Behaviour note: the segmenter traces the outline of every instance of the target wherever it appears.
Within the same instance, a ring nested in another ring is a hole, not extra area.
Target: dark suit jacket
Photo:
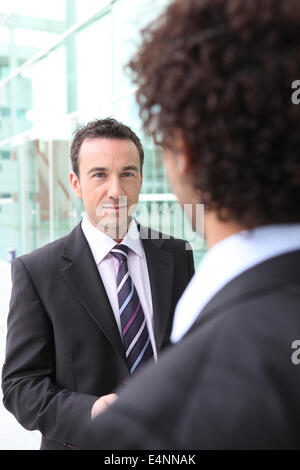
[[[129,373],[118,328],[108,298],[88,244],[79,224],[69,235],[17,259],[12,263],[12,275],[13,285],[8,322],[7,345],[2,384],[4,404],[24,427],[30,430],[37,429],[43,434],[41,449],[66,449],[77,445],[82,422],[90,416],[92,406],[98,397],[112,392],[127,378]],[[154,332],[158,352],[168,344],[175,306],[194,271],[192,252],[185,250],[185,241],[174,239],[143,239],[151,286],[154,318]],[[140,226],[142,239],[146,229]]]
[[[267,260],[248,270],[227,284],[206,306],[187,335],[176,345],[164,352],[157,365],[147,367],[124,390],[115,404],[106,412],[94,421],[84,438],[83,448],[91,449],[300,449],[300,365],[292,361],[294,339],[300,339],[300,250]]]

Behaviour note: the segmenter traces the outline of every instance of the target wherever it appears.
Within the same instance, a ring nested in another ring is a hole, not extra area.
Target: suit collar
[[[225,314],[231,306],[241,304],[248,299],[254,299],[269,292],[273,293],[280,290],[293,289],[300,290],[300,250],[277,256],[258,264],[244,272],[232,280],[217,293],[207,304],[201,312],[189,331],[209,320],[214,318],[215,316]]]
[[[206,252],[193,278],[179,302],[175,312],[172,336],[172,341],[178,341],[193,323],[208,302],[225,286],[232,280],[244,272],[268,259],[293,251],[300,249],[300,224],[273,224],[275,225],[262,226],[249,230],[243,230],[220,241]]]
[[[86,246],[87,242],[82,229],[81,225],[82,221],[75,226],[75,227],[70,233],[70,234],[65,237],[65,241],[62,250],[62,257],[71,260],[78,255],[81,250]],[[155,230],[148,227],[144,226],[135,220],[137,229],[139,231],[141,240],[150,240],[156,247],[160,248],[164,245],[165,241],[165,235]]]
[[[165,239],[169,238],[168,237],[167,235],[161,233],[154,229],[144,226],[138,222],[137,223],[137,227],[140,234],[140,238],[145,241],[146,240],[150,241],[150,242],[158,248],[162,248],[165,242]]]
[[[146,256],[148,270],[151,288],[153,310],[154,322],[154,332],[158,351],[160,350],[166,337],[167,330],[169,323],[171,313],[171,304],[173,288],[174,266],[174,259],[173,254],[164,249],[165,241],[170,237],[155,230],[137,223],[137,226],[140,233],[140,238],[142,239]]]
[[[81,221],[70,233],[70,234],[65,237],[64,243],[62,247],[62,251],[61,256],[67,260],[72,261],[80,254],[82,250],[86,248],[87,242],[82,230],[81,225]]]
[[[104,259],[111,250],[117,243],[116,241],[90,223],[85,214],[84,215],[81,226],[83,232],[92,252],[94,258],[97,265]],[[130,224],[128,232],[124,238],[121,243],[126,245],[134,252],[141,257],[144,257],[144,253],[142,247],[138,228],[135,220],[133,219]]]
[[[174,259],[172,254],[162,248],[164,243],[157,243],[157,240],[145,239],[143,241],[149,275],[151,290],[153,311],[154,323],[154,332],[158,351],[160,350],[165,339],[170,318],[171,312],[171,304],[173,288],[174,264]]]
[[[74,295],[83,307],[93,319],[97,325],[115,348],[123,355],[123,345],[107,294],[90,248],[82,231],[80,222],[70,234],[66,237],[62,252],[62,257],[69,261],[63,268],[61,272],[72,290]]]

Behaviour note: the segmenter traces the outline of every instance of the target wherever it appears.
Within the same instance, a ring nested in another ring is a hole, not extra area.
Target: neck
[[[208,249],[212,248],[214,245],[228,237],[237,233],[246,228],[237,223],[231,222],[224,222],[219,220],[217,216],[214,212],[205,212],[205,237],[207,244]]]
[[[86,217],[89,222],[96,228],[114,240],[119,243],[123,240],[128,232],[132,219],[132,217],[128,218],[125,220],[116,220],[108,221],[105,219],[98,219],[91,217],[86,212]]]

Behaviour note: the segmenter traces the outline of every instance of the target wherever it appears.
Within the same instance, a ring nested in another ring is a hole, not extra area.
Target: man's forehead
[[[87,163],[91,160],[98,161],[99,165],[111,167],[112,165],[125,166],[132,165],[139,166],[139,153],[137,148],[131,140],[125,139],[116,139],[94,138],[92,139],[85,139],[82,144],[80,149],[79,156],[81,163],[83,162]]]
[[[83,141],[81,145],[80,150],[93,148],[112,150],[117,148],[127,150],[133,150],[138,153],[138,150],[135,144],[132,140],[125,138],[118,138],[96,137],[86,137]]]

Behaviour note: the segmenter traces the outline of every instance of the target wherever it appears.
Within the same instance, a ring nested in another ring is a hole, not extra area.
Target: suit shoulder
[[[26,266],[32,266],[36,264],[41,262],[41,260],[48,260],[46,259],[52,260],[61,254],[64,243],[67,235],[36,249],[30,253],[19,256],[15,261],[20,260]]]
[[[171,236],[168,240],[167,238],[167,242],[169,241],[172,245],[177,246],[179,246],[185,249],[188,249],[188,246],[191,250],[191,246],[190,244],[187,240],[179,238],[177,238],[173,236]]]
[[[186,240],[174,237],[175,236],[169,236],[162,233],[162,238],[164,242],[163,247],[165,249],[169,251],[179,253],[177,252],[192,253],[193,250],[189,242]]]
[[[144,228],[140,230],[141,236],[141,238],[149,238],[155,240],[159,240],[164,244],[171,247],[181,247],[185,248],[190,247],[190,245],[188,241],[184,239],[178,238],[174,236],[157,230],[150,227],[142,227]]]

